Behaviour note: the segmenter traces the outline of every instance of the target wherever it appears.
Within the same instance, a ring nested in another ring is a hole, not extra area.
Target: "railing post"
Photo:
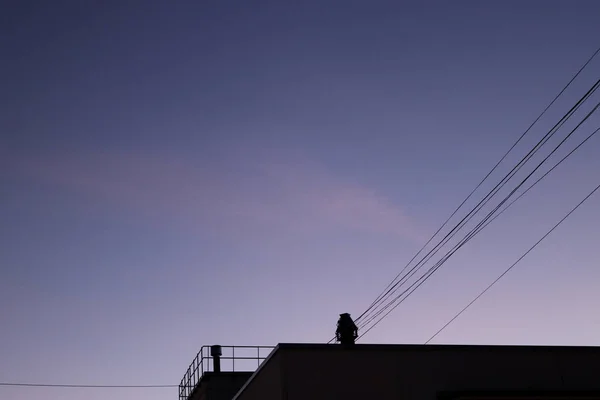
[[[202,376],[204,373],[204,358],[203,351],[204,347],[201,347],[201,349],[199,353],[200,359],[200,363],[201,367],[200,367]]]

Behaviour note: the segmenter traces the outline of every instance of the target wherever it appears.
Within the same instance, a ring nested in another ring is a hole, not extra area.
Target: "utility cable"
[[[534,187],[544,179],[568,158],[600,131],[599,127],[591,133],[581,142],[579,144],[563,157],[526,189],[515,198],[498,213],[496,214],[481,227],[477,232],[478,233],[485,228],[499,216],[508,210],[513,205],[530,191]],[[414,285],[414,284],[398,296],[400,297],[408,292],[408,295],[412,294],[418,287],[410,290]],[[367,325],[379,315],[378,314],[364,323],[363,327]],[[401,304],[399,303],[391,309],[382,319],[394,310],[394,309]],[[363,333],[359,338],[363,336],[371,330],[374,326]],[[334,338],[327,343],[331,343],[336,339]],[[400,302],[403,302],[407,296]]]
[[[179,385],[114,385],[96,385],[74,384],[53,384],[31,383],[20,383],[0,382],[0,387],[34,387],[57,388],[136,388],[134,389],[143,388],[172,388],[179,387]]]
[[[524,258],[532,251],[548,236],[593,195],[600,189],[600,185],[598,185],[581,201],[572,209],[540,239],[499,276],[460,311],[444,325],[432,336],[424,343],[427,344],[438,335],[468,309],[473,304],[495,285],[499,281],[509,272]]]
[[[364,323],[363,327],[369,323],[380,315],[415,285],[417,285],[408,295],[397,304],[387,313],[380,320],[384,318],[398,306],[430,277],[434,273],[459,249],[477,234],[486,226],[491,222],[490,218],[539,168],[578,128],[592,113],[596,111],[600,104],[600,102],[580,123],[572,132],[566,137],[561,142],[520,184],[493,210],[464,238],[456,245],[439,261],[424,274],[407,289],[397,296],[368,320]],[[595,132],[586,138],[578,147],[588,140]],[[416,270],[411,273],[410,278],[416,273]],[[544,178],[542,177],[538,182]],[[544,177],[548,174],[546,173]],[[380,322],[379,320],[376,324]]]
[[[480,201],[448,234],[415,265],[402,279],[389,287],[384,296],[380,298],[378,302],[381,303],[392,296],[398,286],[402,284],[406,277],[414,275],[414,272],[422,267],[421,263],[425,262],[438,252],[442,246],[448,242],[480,209],[508,182],[539,149],[542,146],[548,141],[592,94],[596,91],[600,84],[600,79],[588,91],[554,126],[514,168]],[[363,313],[361,317],[365,316],[376,307],[372,306]],[[592,114],[588,114],[584,120],[588,118]]]
[[[562,89],[531,124],[520,136],[517,140],[476,186],[452,213],[446,220],[405,266],[367,309],[356,320],[357,322],[384,296],[386,292],[403,273],[409,266],[423,251],[433,240],[438,234],[449,222],[456,214],[506,158],[521,141],[538,121],[543,117],[548,110],[568,88],[587,66],[597,55],[600,51],[600,46],[583,65]]]
[[[494,195],[507,183],[506,180],[512,178],[523,165],[523,161],[528,161],[533,155],[536,149],[547,142],[550,138],[583,103],[588,98],[593,94],[600,84],[600,79],[578,102],[538,143],[534,149],[527,154],[513,169],[470,213],[450,233],[433,249],[405,276],[388,290],[387,296],[384,296],[383,301],[392,296],[400,288],[394,289],[406,278],[412,277],[420,267],[419,264],[429,261],[439,250],[439,246],[445,244],[454,236],[458,233],[457,228],[460,229],[474,216],[474,212],[478,212],[489,200],[490,194]],[[515,193],[537,170],[591,115],[598,108],[599,104],[590,112],[586,116],[552,152],[516,187],[484,220],[466,236],[462,243],[456,246],[440,261],[420,278],[428,279],[431,274],[439,269],[444,262],[467,242],[476,234],[492,222],[489,218]],[[595,131],[566,156],[548,171],[516,199],[499,213],[502,213],[540,181],[544,178],[562,162],[596,133]],[[417,283],[419,279],[406,290],[362,324],[358,328],[363,328],[392,305],[400,297],[418,283],[417,288],[410,291],[409,295],[420,286],[424,281]],[[400,304],[397,304],[378,321],[374,324],[376,325]],[[372,325],[361,337],[374,327]],[[332,338],[328,343],[334,342],[335,338]],[[362,314],[362,316],[366,315],[369,310]],[[496,214],[493,219],[498,218]]]
[[[381,309],[364,324],[363,327],[369,323],[380,315],[416,284],[418,283],[417,287],[413,289],[410,293],[382,317],[370,328],[362,336],[369,331],[383,319],[419,287],[434,273],[440,268],[444,262],[467,242],[484,228],[491,223],[490,219],[496,212],[539,168],[558,148],[562,146],[567,139],[600,107],[599,102],[586,116],[555,148],[514,190],[493,210],[457,245],[451,250],[440,260],[407,289],[391,301]],[[520,197],[532,187],[540,181],[584,143],[595,134],[599,130],[596,130],[551,169],[526,190]],[[409,277],[409,278],[416,273],[416,269]]]
[[[504,208],[485,224],[482,229],[484,228],[492,222],[498,217],[502,214],[516,202],[521,198],[556,168],[576,151],[585,143],[599,132],[600,128],[598,128],[589,135],[578,145],[566,155],[550,169],[546,172],[518,196],[514,199]]]

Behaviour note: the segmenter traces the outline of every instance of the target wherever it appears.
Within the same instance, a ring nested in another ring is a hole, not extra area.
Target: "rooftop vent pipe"
[[[222,349],[220,345],[214,345],[210,347],[211,355],[212,359],[213,357],[213,368],[214,372],[221,372],[221,363]]]

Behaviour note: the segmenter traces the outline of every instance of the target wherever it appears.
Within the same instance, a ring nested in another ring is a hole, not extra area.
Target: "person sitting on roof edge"
[[[342,313],[337,323],[336,336],[336,340],[343,345],[354,345],[358,335],[358,329],[351,317],[349,313]]]

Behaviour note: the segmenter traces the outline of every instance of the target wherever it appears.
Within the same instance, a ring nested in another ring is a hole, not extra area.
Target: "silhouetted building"
[[[179,387],[179,400],[231,400],[257,369],[261,362],[265,360],[274,347],[270,346],[224,346],[214,345],[212,346],[203,346],[195,357],[181,380]]]
[[[395,400],[399,399],[416,400],[499,400],[503,399],[524,400],[600,400],[600,347],[531,346],[412,345],[380,345],[358,344],[351,346],[316,344],[280,344],[264,359],[257,360],[260,366],[254,373],[227,378],[228,372],[209,372],[206,378],[201,376],[196,387],[192,389],[190,397],[180,396],[181,400],[214,399],[256,400],[357,399]]]

